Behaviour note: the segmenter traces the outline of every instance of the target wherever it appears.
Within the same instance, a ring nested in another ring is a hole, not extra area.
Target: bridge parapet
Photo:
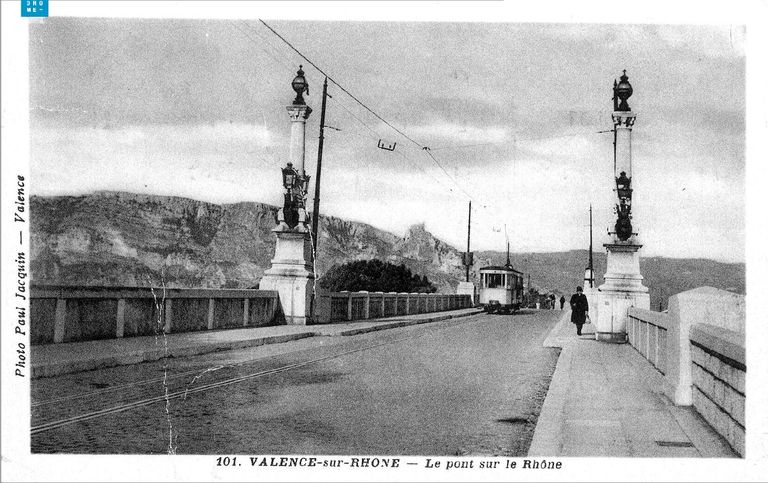
[[[669,314],[631,307],[628,310],[628,322],[627,332],[629,343],[636,349],[664,375],[667,371],[667,342],[669,322]]]
[[[326,292],[320,291],[317,302],[317,308],[315,320],[319,323],[330,323],[344,321],[360,320],[426,313],[468,308],[472,306],[471,295],[447,294],[437,294],[382,292]]]
[[[709,287],[701,287],[674,295],[669,300],[669,312],[662,313],[634,308],[628,310],[629,321],[628,334],[629,342],[664,375],[668,384],[665,390],[676,405],[692,405],[709,424],[728,441],[737,453],[744,455],[745,421],[744,417],[746,364],[745,351],[745,296]]]
[[[33,285],[31,289],[30,305],[31,319],[31,343],[36,344],[71,342],[160,334],[165,333],[277,325],[283,321],[277,291],[234,289],[196,289],[149,287],[80,287]]]

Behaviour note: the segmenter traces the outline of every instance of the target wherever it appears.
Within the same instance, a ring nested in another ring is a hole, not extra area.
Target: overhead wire
[[[277,58],[270,52],[262,46],[262,43],[259,43],[248,33],[251,32],[260,37],[263,42],[263,44],[267,45],[276,50],[275,47],[257,32],[252,29],[248,29],[248,31],[241,29],[239,25],[235,22],[230,20],[229,23],[243,35],[254,43],[280,66],[284,68],[288,73],[293,73],[292,68],[287,64]]]
[[[331,98],[332,101],[352,116],[356,120],[372,133],[376,136],[370,138],[374,140],[381,139],[380,134],[372,128],[350,110],[340,101],[332,97]],[[445,188],[452,192],[452,189],[446,186],[437,178],[432,175],[422,168],[419,164],[415,162],[398,150],[394,151],[411,165],[433,179],[444,188]]]
[[[341,90],[361,106],[381,121],[413,144],[422,149],[439,168],[453,183],[461,192],[471,200],[480,201],[477,196],[470,195],[446,169],[434,155],[429,152],[430,148],[423,144],[418,142],[388,121],[364,103],[337,81],[324,70],[317,65],[290,42],[262,19],[258,19],[261,23],[295,52]]]
[[[332,102],[336,104],[349,114],[362,125],[372,133],[376,136],[371,139],[377,140],[376,139],[381,139],[381,135],[351,111],[340,101],[330,96],[329,97]]]
[[[448,172],[435,156],[428,152],[429,148],[419,143],[396,127],[373,110],[351,93],[323,70],[271,27],[262,20],[260,20],[268,29],[284,42],[293,50],[317,70],[324,75],[335,85],[378,119],[420,148],[426,151],[426,153],[440,169],[465,195],[471,199],[476,198],[467,193],[461,186]],[[373,129],[366,123],[338,101],[330,97],[348,113],[369,130],[381,138],[380,134]],[[424,173],[428,174],[423,168],[406,156],[401,153],[398,153],[412,165]],[[437,178],[431,177],[442,185]],[[448,188],[450,191],[454,190]]]
[[[489,204],[475,195],[470,194],[449,172],[444,165],[431,151],[499,144],[506,144],[510,142],[498,143],[482,143],[470,145],[446,146],[435,148],[431,148],[417,141],[388,121],[358,98],[309,58],[278,32],[263,20],[258,19],[264,26],[316,70],[327,77],[329,81],[376,118],[421,150],[458,189],[465,196],[475,203],[478,208],[488,209]],[[399,150],[394,151],[411,165],[434,180],[444,188],[454,193],[453,189],[448,187],[436,177],[428,172],[423,167],[404,154]],[[329,96],[333,101],[369,131],[380,139],[381,135],[337,99]],[[259,33],[256,29],[246,22],[245,25],[249,31],[256,35],[267,45],[279,53],[279,50]],[[292,72],[292,69],[261,46],[259,47],[288,72]],[[550,139],[581,135],[580,133],[571,135],[524,139],[514,139],[511,143],[541,139]],[[230,22],[252,42],[257,43],[252,37],[239,28],[237,24]]]
[[[488,203],[470,195],[447,171],[440,161],[429,152],[429,148],[415,141],[383,118],[358,99],[336,81],[329,77],[333,84],[337,86],[357,103],[370,112],[378,119],[407,139],[421,150],[428,154],[430,158],[440,169],[468,198],[474,202],[476,209],[490,210]],[[254,44],[288,74],[293,74],[293,67],[277,57],[286,57],[284,53],[250,25],[244,24],[247,30],[243,30],[237,23],[230,21],[230,24],[248,40]],[[376,140],[382,138],[381,134],[378,132],[335,97],[329,95],[330,99],[366,129],[376,137],[366,136],[370,139]],[[407,163],[421,172],[449,192],[455,192],[452,188],[445,185],[440,179],[424,169],[421,164],[414,161],[399,149],[394,153],[404,159]],[[289,44],[291,48],[320,72],[326,74],[312,62],[291,45]],[[289,43],[270,28],[271,31],[287,44]],[[364,135],[350,131],[350,133],[363,137]],[[261,43],[253,37],[251,33],[259,38]],[[265,46],[272,50],[267,50]]]
[[[554,139],[587,135],[592,134],[597,134],[613,132],[613,130],[603,130],[601,131],[591,131],[579,133],[551,136],[547,136],[532,138],[525,138],[513,137],[512,140],[495,142],[473,144],[461,145],[451,145],[434,148],[430,148],[431,151],[437,151],[451,149],[459,149],[471,147],[475,147],[495,145],[500,145],[515,144],[519,142],[523,142],[532,141]]]
[[[445,174],[448,178],[452,180],[461,191],[472,201],[475,197],[471,196],[448,172],[443,166],[431,152],[428,148],[424,150],[427,155],[431,157],[437,165]]]
[[[260,22],[300,56],[317,70],[324,75],[333,83],[365,109],[409,141],[423,149],[424,146],[413,139],[389,122],[360,100],[340,84],[327,73],[313,62],[264,21],[264,20],[259,19]]]

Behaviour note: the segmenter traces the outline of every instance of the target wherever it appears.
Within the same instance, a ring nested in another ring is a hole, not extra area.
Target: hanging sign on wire
[[[381,139],[379,139],[378,144],[378,148],[389,151],[394,151],[396,146],[396,142],[392,143],[386,142]]]

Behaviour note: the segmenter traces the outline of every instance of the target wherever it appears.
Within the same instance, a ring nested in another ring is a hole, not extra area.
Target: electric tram
[[[515,270],[508,261],[504,266],[489,266],[480,268],[480,286],[479,301],[484,310],[489,313],[509,313],[519,310],[523,302],[524,289],[523,278],[523,273]]]

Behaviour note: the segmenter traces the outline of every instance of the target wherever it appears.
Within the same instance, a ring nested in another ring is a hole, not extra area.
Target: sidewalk
[[[566,312],[544,342],[544,347],[563,347],[535,431],[528,456],[591,457],[739,457],[730,448],[691,407],[675,406],[664,394],[664,380],[662,375],[629,344],[613,344],[595,341],[593,325],[585,325],[581,337],[577,337],[575,327],[570,322],[570,310]]]
[[[289,325],[196,332],[93,341],[39,345],[32,346],[31,367],[32,378],[48,377],[77,372],[158,360],[166,356],[179,357],[198,355],[225,350],[240,349],[262,345],[286,342],[316,336],[350,336],[380,330],[439,321],[481,313],[479,309],[471,308],[457,310],[342,323],[303,326]]]

